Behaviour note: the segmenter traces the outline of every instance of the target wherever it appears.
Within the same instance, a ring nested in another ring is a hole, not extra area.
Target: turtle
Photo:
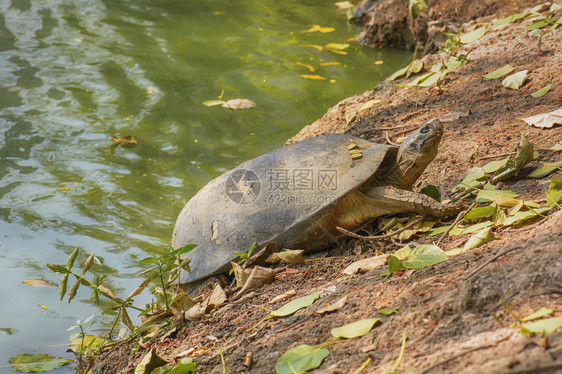
[[[189,200],[178,216],[172,236],[172,247],[177,249],[188,244],[197,244],[186,256],[191,259],[189,272],[183,271],[180,278],[181,284],[190,283],[227,270],[230,262],[255,244],[260,247],[272,243],[283,249],[302,249],[307,252],[323,249],[341,240],[344,234],[337,230],[338,226],[350,231],[357,230],[366,222],[380,216],[408,212],[421,213],[438,217],[448,216],[460,210],[458,204],[442,204],[426,195],[411,191],[413,185],[427,166],[436,157],[444,126],[436,119],[431,119],[406,138],[400,146],[379,144],[346,134],[328,134],[300,141],[247,161],[209,182]]]

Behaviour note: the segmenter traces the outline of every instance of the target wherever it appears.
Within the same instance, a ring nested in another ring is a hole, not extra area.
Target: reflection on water
[[[306,45],[322,46],[330,42],[345,43],[356,30],[346,22],[344,13],[320,0],[273,2],[244,1],[104,0],[8,0],[0,2],[0,270],[3,274],[0,289],[0,369],[11,356],[22,352],[66,355],[67,327],[99,310],[88,302],[89,293],[82,289],[73,303],[59,302],[57,288],[34,288],[20,282],[27,279],[44,279],[56,285],[59,277],[45,267],[45,263],[63,263],[75,247],[83,248],[81,260],[92,250],[104,263],[93,268],[94,273],[108,275],[108,284],[124,294],[136,286],[140,258],[167,248],[174,220],[187,199],[207,182],[242,161],[281,146],[285,140],[343,98],[367,90],[409,60],[409,52],[389,50],[365,50],[352,42],[346,56]],[[233,112],[219,107],[203,108],[200,102],[217,98],[223,91],[225,99],[247,98],[257,102],[257,108]],[[108,135],[133,135],[139,142],[135,148],[113,147]],[[301,33],[313,24],[336,27],[335,33]],[[327,80],[306,80],[299,75],[312,73],[303,64],[310,65]],[[375,65],[374,60],[384,60],[384,65]]]

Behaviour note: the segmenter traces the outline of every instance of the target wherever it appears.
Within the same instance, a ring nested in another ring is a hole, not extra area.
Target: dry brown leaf
[[[214,288],[209,297],[203,304],[204,308],[210,305],[218,306],[224,303],[227,299],[226,293],[225,292],[221,286],[217,283]]]
[[[234,262],[231,262],[233,272],[235,276],[237,287],[243,287],[247,280],[250,275],[249,272],[247,272],[238,264]]]
[[[347,296],[344,296],[335,302],[325,307],[320,308],[314,313],[321,314],[328,313],[334,311],[335,311],[343,307],[347,301]]]
[[[256,106],[256,104],[254,101],[247,99],[231,99],[233,100],[229,100],[223,104],[222,105],[223,108],[232,109],[230,110],[248,109],[252,108]]]
[[[118,138],[110,134],[110,138],[116,146],[120,146],[135,145],[137,144],[137,140],[132,136],[125,136]]]
[[[542,113],[537,115],[522,119],[529,125],[541,128],[550,128],[556,125],[562,125],[562,107],[554,111],[546,113]]]
[[[245,283],[241,290],[236,293],[231,300],[233,301],[238,299],[247,292],[259,288],[265,284],[271,282],[275,279],[275,272],[273,269],[257,266],[253,268],[253,269],[249,277]]]
[[[170,304],[170,308],[174,314],[175,315],[181,314],[182,313],[195,304],[195,301],[184,292],[182,292],[175,296]]]
[[[188,310],[184,313],[184,317],[186,320],[193,321],[197,321],[203,318],[205,314],[204,312],[205,310],[206,309],[201,306],[201,304],[198,304],[194,305]]]
[[[360,260],[353,263],[347,267],[343,270],[343,274],[351,275],[355,274],[359,272],[364,273],[383,266],[386,264],[388,259],[390,255],[386,254]]]
[[[303,256],[304,250],[284,250],[280,252],[272,253],[265,261],[268,263],[272,263],[279,262],[291,264],[300,263],[304,262]]]

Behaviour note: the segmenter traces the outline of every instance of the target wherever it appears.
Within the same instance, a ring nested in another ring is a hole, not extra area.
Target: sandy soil
[[[362,318],[379,317],[378,309],[399,307],[401,313],[382,317],[383,321],[367,335],[328,347],[330,354],[315,373],[351,373],[370,357],[371,361],[362,373],[388,373],[399,354],[403,332],[408,336],[405,353],[397,373],[562,373],[562,330],[545,336],[526,337],[509,325],[515,321],[500,301],[508,305],[517,315],[526,315],[543,307],[551,307],[557,316],[562,314],[562,212],[554,209],[547,218],[526,226],[494,232],[497,240],[445,262],[422,270],[407,271],[383,280],[379,270],[350,276],[339,274],[347,265],[359,259],[373,256],[376,250],[392,252],[398,248],[392,241],[364,242],[349,240],[345,246],[315,255],[317,259],[288,267],[277,265],[277,279],[256,292],[254,297],[235,303],[228,303],[201,321],[187,323],[174,334],[151,340],[159,354],[169,359],[191,347],[200,372],[221,373],[223,369],[217,342],[221,346],[226,366],[233,372],[248,371],[243,365],[247,353],[253,352],[252,373],[273,373],[276,360],[291,347],[301,344],[317,345],[330,340],[330,329]],[[328,111],[325,116],[301,131],[292,141],[327,133],[347,133],[380,142],[387,140],[380,126],[405,127],[388,132],[392,141],[431,118],[462,111],[468,116],[445,123],[446,129],[437,158],[420,179],[450,187],[456,185],[472,168],[490,162],[484,157],[508,152],[523,132],[536,147],[548,148],[562,139],[562,127],[539,129],[528,126],[521,118],[557,109],[562,106],[562,28],[544,33],[539,50],[536,36],[524,30],[533,20],[492,28],[479,40],[462,48],[459,53],[470,53],[467,64],[451,72],[432,87],[397,88],[394,84],[406,81],[385,82],[371,91],[346,99]],[[313,305],[287,318],[268,320],[250,332],[245,331],[268,314],[258,304],[275,310],[285,302],[267,305],[268,300],[291,289],[300,297],[319,290],[325,295]],[[130,373],[146,353],[146,349],[133,351],[134,343],[121,343],[100,357],[94,373]],[[538,180],[525,177],[538,163],[532,162],[521,173],[504,182],[505,186],[533,200],[543,194],[553,176],[562,177],[560,171]],[[484,80],[482,76],[508,63],[518,70],[529,69],[526,84],[518,91],[503,87],[500,80]],[[347,295],[347,304],[337,311],[321,315],[312,312],[337,300]],[[346,119],[369,99],[380,99],[381,103],[358,113],[354,122],[348,125]],[[547,84],[553,85],[551,91],[541,99],[527,95]],[[561,154],[539,149],[543,161],[561,161]],[[441,61],[445,56],[432,54],[424,57],[425,67]],[[462,26],[466,31],[495,17],[489,16]],[[440,245],[445,250],[455,247],[460,239],[453,237]],[[518,2],[512,2],[510,10],[514,13],[525,8]],[[415,241],[429,243],[431,239],[417,237]],[[490,2],[473,0],[473,5]]]

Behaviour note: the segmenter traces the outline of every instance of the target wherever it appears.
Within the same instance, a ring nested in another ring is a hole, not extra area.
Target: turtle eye
[[[430,130],[430,126],[423,126],[420,131],[421,131],[422,134],[425,134],[429,132]]]

